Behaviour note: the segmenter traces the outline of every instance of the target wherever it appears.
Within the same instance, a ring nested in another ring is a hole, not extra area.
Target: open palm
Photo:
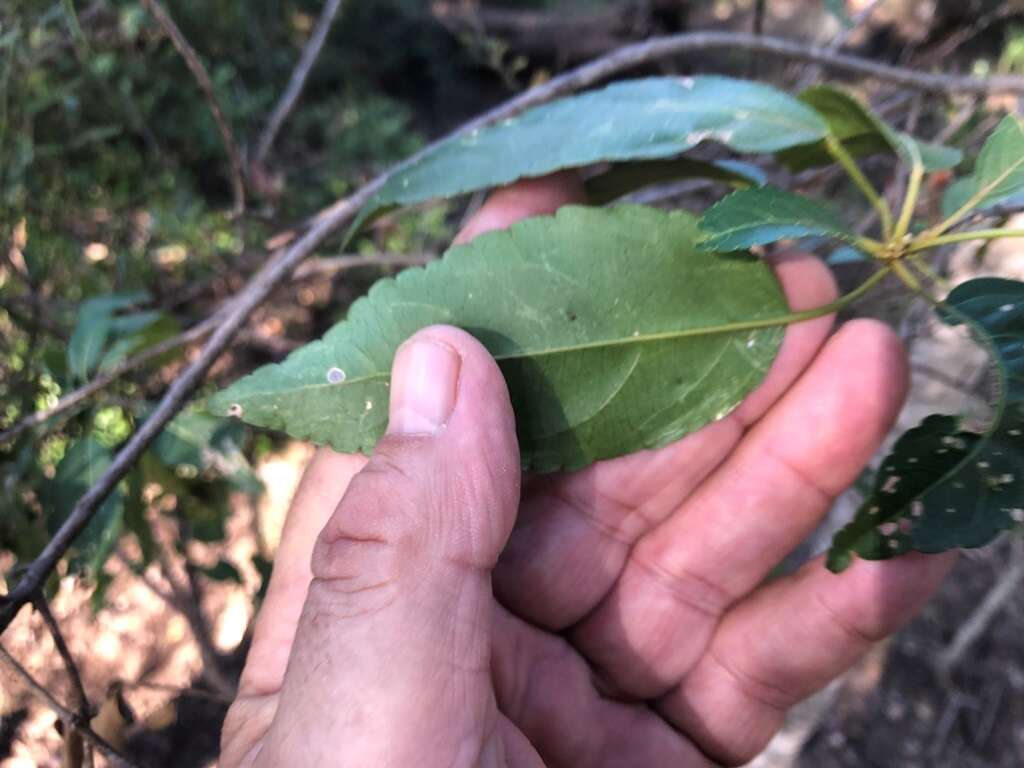
[[[461,330],[439,327],[423,330],[413,340],[454,350],[459,360],[457,392],[442,431],[391,430],[371,460],[321,450],[306,473],[286,524],[240,689],[224,728],[222,765],[465,766],[680,767],[741,764],[755,755],[779,727],[787,709],[848,668],[870,645],[907,621],[938,585],[952,558],[912,556],[882,563],[861,562],[837,577],[816,560],[789,577],[766,581],[775,567],[812,529],[877,448],[902,404],[907,374],[900,344],[883,324],[856,320],[829,338],[831,317],[789,327],[782,349],[766,381],[729,416],[670,446],[600,463],[575,474],[520,477],[512,413],[500,371],[482,347]],[[460,236],[461,240],[580,198],[574,178],[558,176],[517,185],[495,195]],[[780,258],[775,267],[794,311],[825,304],[836,292],[827,270],[809,255]]]

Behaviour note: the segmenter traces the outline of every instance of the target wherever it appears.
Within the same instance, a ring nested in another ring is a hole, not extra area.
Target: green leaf
[[[134,293],[94,297],[83,302],[79,308],[76,324],[68,343],[67,353],[67,365],[73,380],[86,381],[102,359],[102,354],[109,338],[115,330],[115,314],[120,310],[144,301],[148,296],[143,293]]]
[[[724,161],[711,162],[684,158],[675,158],[667,160],[653,160],[617,164],[607,171],[588,179],[586,183],[587,199],[593,205],[600,206],[648,186],[686,178],[703,178],[741,187],[765,184],[764,174],[755,166]]]
[[[723,257],[697,251],[694,217],[637,206],[621,206],[607,210],[569,206],[552,216],[530,219],[449,250],[442,260],[377,283],[323,339],[294,352],[283,364],[263,368],[210,399],[209,409],[216,414],[234,414],[253,424],[276,429],[348,452],[371,450],[386,426],[390,366],[398,345],[417,330],[435,323],[451,323],[472,332],[499,361],[511,391],[524,465],[541,471],[581,467],[594,461],[666,444],[728,413],[761,380],[775,356],[783,333],[779,327],[742,331],[722,329],[733,322],[775,318],[788,311],[779,287],[768,267],[751,257]]]
[[[227,560],[221,559],[213,567],[200,567],[199,570],[210,579],[221,581],[232,581],[241,584],[243,580],[241,574],[235,566]]]
[[[137,330],[119,334],[106,350],[99,365],[99,371],[106,371],[111,369],[133,354],[167,339],[179,333],[181,329],[177,320],[170,316],[162,313],[152,313],[156,316],[150,321]],[[132,319],[138,316],[127,316]],[[115,332],[116,322],[119,318],[115,318]],[[138,313],[141,315],[150,313]]]
[[[946,190],[943,202],[943,216],[949,217],[973,200],[970,210],[984,210],[1004,203],[1017,196],[1024,194],[1024,127],[1016,117],[1008,115],[1000,123],[983,145],[972,174],[957,181]]]
[[[47,526],[51,536],[63,524],[75,503],[109,466],[112,460],[112,452],[92,437],[86,437],[72,444],[57,467],[54,478],[42,489],[42,498],[47,514]],[[73,545],[77,555],[72,562],[73,569],[84,568],[97,575],[118,540],[123,526],[123,495],[118,488],[107,499]]]
[[[124,514],[125,529],[135,535],[142,557],[143,568],[151,562],[157,554],[156,544],[150,523],[146,516],[146,505],[143,498],[145,483],[145,472],[143,466],[136,466],[128,476],[127,481],[127,492],[125,497]]]
[[[365,208],[353,229],[378,210],[397,205],[408,205],[506,184],[521,178],[541,176],[560,169],[586,166],[601,162],[656,159],[675,156],[708,139],[740,152],[772,152],[825,138],[828,126],[813,110],[787,94],[764,84],[717,76],[692,77],[658,77],[625,81],[542,105],[493,126],[444,142],[424,157],[393,175]]]
[[[260,494],[263,486],[255,475],[241,450],[244,437],[242,427],[239,423],[216,418],[199,411],[184,411],[170,421],[154,442],[150,450],[165,465],[186,476],[212,471],[227,479],[238,489],[251,494]]]
[[[771,243],[782,239],[821,235],[852,241],[857,239],[833,210],[819,202],[772,187],[760,187],[734,192],[709,208],[700,219],[701,238],[700,247],[705,250],[725,253],[747,249],[753,246]]]
[[[838,19],[842,25],[848,29],[853,27],[854,23],[848,13],[845,0],[823,0],[824,5],[828,12]]]
[[[1024,283],[1000,278],[978,278],[955,287],[938,311],[942,320],[951,325],[968,325],[977,340],[990,350],[995,360],[1001,398],[990,426],[984,432],[967,429],[960,418],[933,414],[898,440],[891,454],[883,461],[872,492],[851,523],[834,537],[827,565],[836,572],[848,567],[855,554],[868,559],[886,559],[910,550],[933,553],[959,547],[979,547],[1024,520]]]
[[[960,162],[962,155],[957,149],[920,141],[891,127],[853,96],[843,91],[826,86],[814,86],[804,91],[798,98],[815,110],[826,120],[831,134],[841,141],[848,152],[855,158],[880,153],[894,153],[905,162],[909,161],[905,143],[910,143],[916,146],[926,171],[934,171],[952,167]],[[788,149],[778,153],[778,159],[793,171],[831,164],[835,161],[822,141]]]

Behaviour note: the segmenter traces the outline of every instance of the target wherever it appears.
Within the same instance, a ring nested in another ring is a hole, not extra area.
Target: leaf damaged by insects
[[[950,549],[980,547],[1024,520],[1024,283],[1000,278],[979,278],[959,285],[936,310],[942,320],[951,325],[967,325],[977,340],[988,348],[995,362],[999,385],[999,399],[991,425],[983,432],[965,429],[960,417],[932,415],[902,436],[882,464],[873,491],[865,501],[853,521],[835,536],[827,560],[829,569],[839,572],[851,564],[854,556],[875,560],[887,559],[908,551],[935,553]]]

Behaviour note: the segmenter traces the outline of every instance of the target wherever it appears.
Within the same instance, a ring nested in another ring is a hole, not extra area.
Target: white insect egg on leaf
[[[327,371],[326,378],[328,383],[333,384],[339,384],[344,382],[346,378],[346,374],[343,370],[337,367],[332,367]]]
[[[243,406],[238,403],[233,403],[228,407],[227,412],[228,416],[239,418],[243,415]]]

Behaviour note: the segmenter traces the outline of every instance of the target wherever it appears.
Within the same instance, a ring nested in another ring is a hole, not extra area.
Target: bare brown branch
[[[0,645],[0,658],[25,684],[30,692],[49,706],[58,716],[66,727],[73,728],[81,734],[84,739],[106,758],[110,765],[120,768],[140,768],[138,764],[128,759],[92,730],[87,720],[85,721],[77,714],[66,708],[10,654],[4,646]]]
[[[239,215],[245,211],[245,192],[242,157],[230,126],[227,121],[215,92],[211,78],[196,52],[167,11],[158,0],[142,0],[143,4],[155,19],[184,60],[202,92],[220,132],[229,159],[234,201],[234,214]]]
[[[263,165],[284,122],[294,109],[305,86],[306,81],[318,58],[334,21],[344,0],[326,0],[312,33],[302,52],[285,90],[268,119],[259,139],[253,160],[256,165]]]
[[[3,601],[0,611],[0,632],[8,626],[18,610],[33,595],[109,495],[167,423],[185,406],[190,396],[254,310],[330,235],[351,221],[392,174],[411,165],[436,148],[440,142],[435,142],[380,176],[349,197],[340,200],[319,213],[302,236],[270,257],[239,294],[226,305],[210,338],[198,356],[178,376],[150,416],[128,440],[99,479],[80,498],[60,528]],[[464,124],[442,142],[514,115],[527,108],[586,87],[642,64],[683,54],[722,48],[744,48],[775,56],[820,63],[842,71],[878,78],[926,92],[1024,93],[1024,78],[1005,75],[986,78],[928,73],[878,63],[787,40],[726,32],[700,32],[657,38],[623,48],[514,97],[497,108]]]
[[[92,715],[92,709],[76,662],[71,654],[61,630],[43,593],[38,593],[32,602],[51,635],[56,649],[62,660],[71,683],[74,707],[83,722],[90,722]],[[66,744],[64,748],[80,753],[82,768],[92,768],[93,758],[91,746],[83,743],[82,735],[70,727],[65,735]]]

